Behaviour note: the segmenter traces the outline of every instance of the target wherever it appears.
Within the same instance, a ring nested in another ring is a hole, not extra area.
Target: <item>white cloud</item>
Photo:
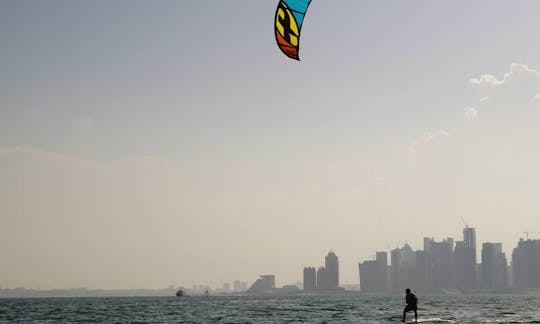
[[[473,78],[469,79],[469,83],[476,86],[489,86],[494,87],[504,85],[509,83],[516,79],[532,77],[535,78],[540,78],[540,72],[530,68],[524,64],[512,63],[510,68],[510,72],[505,73],[502,79],[498,79],[494,75],[488,74],[481,75],[480,78]]]
[[[408,148],[409,152],[412,156],[416,156],[423,148],[440,139],[440,138],[449,137],[450,133],[444,130],[438,130],[436,131],[430,132],[425,136],[414,141],[410,144]]]
[[[537,95],[540,94],[540,71],[535,70],[524,64],[512,63],[510,67],[510,71],[504,74],[501,79],[491,74],[484,74],[477,78],[473,78],[469,79],[469,83],[477,91],[478,104],[493,104],[498,105],[503,104],[507,107],[517,108],[516,104],[528,104],[533,100],[537,100]]]
[[[468,121],[472,121],[476,119],[477,119],[478,115],[478,111],[473,107],[467,106],[469,107],[465,107],[464,112],[465,110],[465,116]]]
[[[478,85],[487,84],[495,86],[500,85],[504,83],[504,80],[499,80],[494,76],[490,74],[485,74],[478,78],[473,78],[469,79],[469,83],[474,85]]]

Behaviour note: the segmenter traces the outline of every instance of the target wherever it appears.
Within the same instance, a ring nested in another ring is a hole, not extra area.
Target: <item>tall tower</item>
[[[476,252],[476,236],[474,228],[466,227],[463,230],[463,241],[456,244],[455,258],[456,260],[455,267],[456,265],[456,285],[463,291],[470,291],[476,288],[477,280],[476,263],[477,265]]]
[[[518,247],[513,249],[512,262],[514,287],[520,290],[529,288],[540,289],[540,240],[525,240],[521,239],[518,244]]]
[[[378,278],[378,283],[377,281],[379,291],[386,293],[388,292],[388,259],[387,252],[376,252],[376,259]]]
[[[316,273],[316,269],[313,267],[305,267],[303,271],[303,282],[304,290],[307,291],[312,291],[316,289],[317,288]]]
[[[401,252],[402,254],[401,249],[397,248],[393,250],[391,250],[391,265],[390,276],[391,292],[395,293],[400,292],[401,292],[402,288],[400,277],[401,270],[402,270],[400,266],[402,261]]]
[[[463,233],[464,241],[465,242],[467,247],[473,249],[475,252],[476,255],[476,237],[475,230],[474,228],[466,227],[463,229]]]
[[[317,289],[320,290],[324,290],[328,289],[327,278],[327,272],[325,268],[320,266],[316,273],[316,277]]]
[[[507,285],[507,261],[505,255],[502,251],[502,243],[483,243],[481,254],[482,259],[481,268],[482,288],[498,291],[497,290],[505,289]]]
[[[335,289],[339,288],[339,267],[338,258],[334,252],[330,251],[325,258],[326,279],[327,279],[326,283],[328,289]]]

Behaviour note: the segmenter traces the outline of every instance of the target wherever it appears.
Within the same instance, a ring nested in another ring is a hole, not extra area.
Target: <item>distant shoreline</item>
[[[197,293],[189,294],[185,297],[175,297],[176,289],[160,289],[156,290],[148,289],[120,290],[76,289],[69,289],[63,290],[59,289],[49,290],[38,290],[19,288],[14,289],[0,289],[0,299],[43,298],[99,298],[154,297],[173,297],[177,298],[206,297],[273,297],[280,297],[311,296],[315,297],[328,296],[341,296],[345,295],[354,296],[363,296],[376,298],[383,297],[403,297],[399,294],[386,294],[364,293],[358,291],[320,292],[309,292],[301,291],[293,293],[266,293],[252,294],[240,292],[241,293],[213,293],[209,296],[205,296]],[[459,296],[536,296],[540,295],[540,290],[516,291],[511,291],[494,293],[486,292],[462,293],[455,294],[433,293],[419,293],[423,297],[437,296],[435,297],[446,296],[450,297]]]

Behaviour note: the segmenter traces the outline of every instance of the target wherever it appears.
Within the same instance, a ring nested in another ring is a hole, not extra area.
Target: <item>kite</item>
[[[299,45],[301,29],[305,14],[311,1],[312,0],[280,0],[276,11],[275,20],[275,35],[277,43],[282,52],[289,57],[296,60],[299,60]]]

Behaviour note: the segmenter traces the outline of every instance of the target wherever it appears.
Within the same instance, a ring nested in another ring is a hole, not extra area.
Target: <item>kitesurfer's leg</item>
[[[417,316],[417,308],[414,309],[415,321],[417,322],[418,321]]]
[[[405,307],[403,311],[402,323],[403,322],[405,322],[406,315],[407,309],[407,307]]]

